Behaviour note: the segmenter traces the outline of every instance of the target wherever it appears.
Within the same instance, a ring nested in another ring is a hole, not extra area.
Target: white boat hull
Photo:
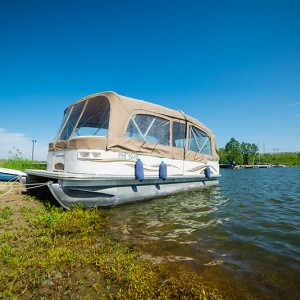
[[[127,177],[117,177],[113,176],[109,177],[90,175],[58,173],[49,171],[28,170],[27,175],[27,183],[37,183],[46,182],[51,193],[60,205],[68,209],[77,204],[81,204],[84,208],[99,207],[111,207],[133,202],[142,201],[152,198],[176,193],[180,192],[218,184],[217,176],[209,179],[204,176],[187,176],[169,177],[165,180],[153,178],[140,181]]]

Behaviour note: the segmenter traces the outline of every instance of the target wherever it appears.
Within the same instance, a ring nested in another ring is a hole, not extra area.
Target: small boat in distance
[[[210,129],[197,120],[187,115],[181,111],[177,111],[155,104],[122,96],[112,92],[104,92],[91,95],[81,99],[65,109],[63,119],[56,138],[50,143],[47,160],[47,170],[26,170],[27,178],[22,178],[23,184],[45,183],[56,200],[65,208],[69,208],[79,202],[84,208],[95,207],[109,207],[131,202],[139,201],[160,196],[217,184],[219,175],[219,157],[216,151],[216,140]]]
[[[25,177],[26,175],[27,174],[18,170],[11,169],[5,168],[0,168],[0,181],[15,181],[19,180],[20,177]]]
[[[286,166],[285,165],[276,163],[277,164],[273,164],[272,167],[274,167],[285,168]]]

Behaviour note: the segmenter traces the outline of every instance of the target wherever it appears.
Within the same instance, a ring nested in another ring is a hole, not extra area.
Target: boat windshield
[[[109,123],[109,118],[110,108],[109,101],[104,97],[97,97],[83,101],[82,101],[70,107],[70,109],[65,113],[62,126],[57,140],[67,140],[72,137],[81,136],[107,136],[108,129]]]
[[[72,111],[72,107],[68,107],[65,111],[64,114],[63,119],[60,126],[59,127],[57,134],[56,133],[54,141],[56,138],[56,137],[60,134],[61,130],[63,127],[65,123],[68,118],[71,111]]]
[[[74,131],[73,132],[72,137],[81,136],[107,136],[109,122],[110,106],[109,101],[105,98],[103,96],[99,102],[99,98],[94,98],[89,101]]]
[[[68,118],[66,123],[63,124],[64,127],[63,128],[60,133],[57,140],[68,140],[71,135],[73,131],[79,117],[86,102],[87,101],[84,101],[80,102],[71,107],[71,112],[69,118]]]

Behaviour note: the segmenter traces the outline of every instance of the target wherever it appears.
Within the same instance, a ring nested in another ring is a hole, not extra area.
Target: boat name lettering
[[[118,158],[121,159],[127,159],[134,160],[138,160],[138,156],[137,154],[127,153],[122,152],[118,152]]]
[[[56,157],[64,157],[64,154],[58,154],[56,155],[54,156]]]

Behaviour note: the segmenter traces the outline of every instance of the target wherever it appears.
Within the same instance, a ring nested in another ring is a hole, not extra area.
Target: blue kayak
[[[0,181],[17,181],[19,177],[26,176],[26,173],[22,172],[18,170],[4,168],[0,168]]]

